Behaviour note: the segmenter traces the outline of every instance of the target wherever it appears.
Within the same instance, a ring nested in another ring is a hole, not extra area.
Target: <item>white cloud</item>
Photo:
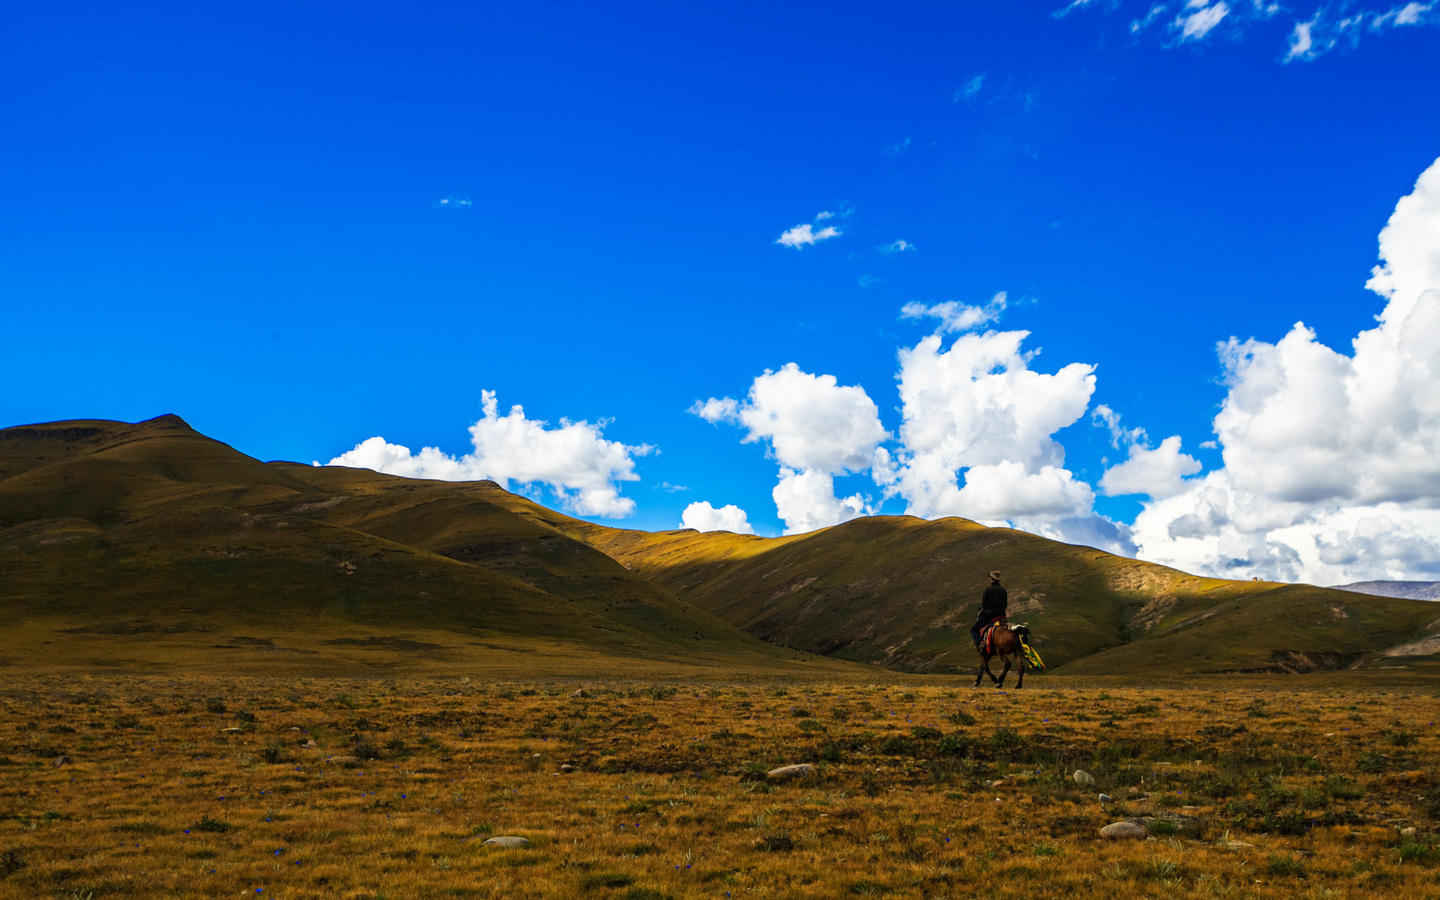
[[[744,442],[768,441],[778,462],[784,467],[836,474],[848,471],[859,471],[869,466],[876,445],[888,436],[879,420],[877,407],[861,386],[840,386],[835,376],[806,374],[792,361],[777,371],[768,371],[754,379],[745,404],[739,411],[739,422],[749,430]]]
[[[1158,448],[1151,449],[1139,443],[1131,444],[1128,459],[1106,471],[1100,481],[1101,491],[1109,495],[1146,494],[1153,498],[1162,498],[1175,495],[1185,489],[1184,477],[1195,475],[1201,468],[1199,461],[1181,452],[1181,438],[1176,435],[1165,438]]]
[[[823,210],[815,215],[815,221],[819,222],[827,220],[835,217],[836,213],[829,210]]]
[[[827,472],[815,470],[798,471],[788,468],[781,468],[776,486],[772,492],[779,516],[785,523],[785,534],[803,533],[837,524],[867,514],[871,511],[863,497],[857,494],[843,499],[835,497],[833,476]]]
[[[833,226],[825,226],[816,231],[810,223],[802,223],[784,231],[775,243],[783,246],[799,249],[842,235],[841,231]]]
[[[1284,58],[1285,62],[1311,59],[1321,51],[1317,51],[1312,32],[1317,23],[1319,16],[1318,12],[1316,17],[1307,22],[1296,22],[1293,27],[1287,52]]]
[[[889,490],[905,498],[909,513],[921,516],[958,515],[987,520],[1089,515],[1093,492],[1063,468],[1064,450],[1053,438],[1054,432],[1075,422],[1086,410],[1096,382],[1092,366],[1075,362],[1050,375],[1028,368],[1033,355],[1020,351],[1028,331],[963,334],[944,350],[939,334],[924,338],[913,348],[900,350],[899,388],[902,404],[901,444]],[[958,483],[958,472],[968,469],[963,489]]]
[[[1226,2],[1218,2],[1212,5],[1206,6],[1203,0],[1194,0],[1187,4],[1187,9],[1197,9],[1188,15],[1183,14],[1174,22],[1174,27],[1181,32],[1180,41],[1202,39],[1222,21],[1231,12]]]
[[[780,467],[779,480],[772,495],[789,534],[831,525],[865,513],[868,507],[859,495],[839,500],[833,494],[833,475],[863,471],[871,465],[877,446],[889,436],[879,419],[877,407],[861,386],[840,386],[835,376],[806,373],[792,361],[777,371],[768,370],[754,379],[744,404],[736,404],[734,420],[747,429],[743,442],[766,442]]]
[[[382,436],[371,437],[326,465],[353,466],[408,477],[457,481],[490,479],[509,489],[511,481],[523,486],[548,485],[565,508],[579,514],[618,518],[632,514],[635,501],[620,496],[617,482],[638,480],[633,459],[655,451],[650,445],[628,445],[603,438],[604,423],[573,422],[563,419],[552,429],[545,421],[528,419],[520,405],[513,406],[505,416],[498,415],[495,392],[486,390],[482,392],[484,416],[469,428],[473,451],[457,458],[430,446],[413,453],[407,447],[386,442]]]
[[[901,239],[882,246],[878,248],[882,253],[891,254],[908,252],[915,250],[915,246],[906,240]]]
[[[1130,30],[1133,35],[1147,28],[1166,12],[1167,8],[1164,3],[1155,3],[1149,10],[1143,18],[1132,20],[1130,24]]]
[[[1400,200],[1379,238],[1381,260],[1366,285],[1387,300],[1375,327],[1356,334],[1349,355],[1318,343],[1315,333],[1299,322],[1278,342],[1230,339],[1219,348],[1229,390],[1214,423],[1226,467],[1195,480],[1185,492],[1150,503],[1135,521],[1135,537],[1145,558],[1218,574],[1254,574],[1326,583],[1433,571],[1440,554],[1440,381],[1440,162],[1439,158],[1420,177],[1413,192]]]
[[[1409,2],[1385,13],[1376,15],[1372,22],[1372,29],[1379,30],[1388,26],[1400,26],[1415,25],[1424,23],[1428,14],[1433,10],[1434,3],[1423,4],[1418,2]]]
[[[755,534],[744,510],[732,503],[719,508],[714,507],[707,501],[700,501],[689,504],[682,513],[681,528],[691,528],[702,532],[717,531],[727,531],[739,534]]]
[[[1057,19],[1062,18],[1074,11],[1090,5],[1094,0],[1072,0],[1069,4],[1052,12],[1051,17]]]
[[[1148,436],[1144,427],[1125,428],[1121,422],[1121,416],[1106,404],[1098,404],[1091,413],[1092,424],[1104,428],[1110,433],[1112,446],[1118,449],[1122,444],[1131,445],[1145,442]]]
[[[966,83],[955,91],[952,100],[959,103],[962,99],[968,101],[972,100],[982,91],[985,78],[985,73],[978,73],[966,81]]]
[[[687,411],[713,424],[721,422],[739,422],[739,403],[733,398],[728,397],[720,398],[711,397],[704,401],[696,401]]]
[[[940,331],[945,332],[967,331],[998,319],[1007,306],[1007,293],[1002,291],[995,294],[984,307],[964,304],[954,301],[948,301],[928,305],[917,302],[906,303],[901,310],[901,319],[936,318],[940,320]]]

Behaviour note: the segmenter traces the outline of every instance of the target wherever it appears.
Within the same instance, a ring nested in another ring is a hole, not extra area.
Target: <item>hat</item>
[[[989,572],[989,577],[993,580],[999,581],[1000,577],[1000,572],[998,570]]]

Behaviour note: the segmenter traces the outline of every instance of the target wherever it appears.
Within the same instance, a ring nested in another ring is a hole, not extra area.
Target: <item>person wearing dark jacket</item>
[[[971,629],[973,643],[979,648],[981,630],[990,623],[1005,616],[1008,604],[1007,592],[1000,582],[1000,574],[997,570],[990,573],[991,584],[984,591],[981,605],[975,625]]]

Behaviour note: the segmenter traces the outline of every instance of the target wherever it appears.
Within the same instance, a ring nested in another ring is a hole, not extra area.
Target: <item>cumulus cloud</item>
[[[722,507],[716,508],[707,501],[700,501],[689,504],[682,513],[681,528],[689,528],[704,532],[715,531],[727,531],[739,534],[755,534],[744,510],[733,504],[728,504]]]
[[[742,442],[765,442],[781,469],[773,495],[787,534],[816,529],[864,514],[868,507],[863,497],[835,498],[833,476],[866,470],[874,459],[877,446],[888,437],[875,404],[861,386],[841,386],[834,375],[807,373],[791,362],[775,371],[768,370],[754,379],[744,404],[731,401],[733,407],[720,402],[716,408],[735,413],[730,419],[747,429]]]
[[[922,516],[959,515],[988,520],[1087,514],[1091,506],[1091,489],[1063,469],[1064,451],[1052,436],[1084,414],[1096,384],[1092,365],[1073,363],[1052,374],[1030,369],[1032,355],[1020,349],[1028,331],[962,334],[946,349],[939,334],[923,338],[915,347],[900,350],[899,390],[902,403],[901,445],[890,490],[906,499],[910,513]],[[958,482],[958,472],[968,469],[963,489]]]
[[[863,497],[857,494],[842,499],[835,496],[834,479],[830,473],[816,470],[798,471],[783,467],[772,493],[779,517],[785,522],[785,534],[803,533],[826,527],[868,514],[871,510]]]
[[[888,436],[880,422],[876,406],[862,386],[841,386],[834,375],[815,375],[803,371],[793,362],[776,371],[768,371],[754,379],[745,404],[739,409],[739,421],[748,431],[744,442],[768,441],[779,464],[788,468],[837,474],[867,468],[876,445]]]
[[[841,231],[833,226],[825,226],[817,230],[809,223],[804,223],[785,230],[774,243],[798,250],[841,235]]]
[[[522,486],[547,486],[565,508],[578,514],[618,518],[634,513],[634,500],[620,496],[618,482],[637,480],[634,458],[655,452],[650,445],[628,445],[603,438],[604,423],[562,420],[557,428],[542,420],[528,419],[520,405],[513,405],[505,416],[499,415],[496,393],[485,389],[482,394],[484,416],[469,428],[473,451],[457,457],[428,446],[413,454],[406,446],[388,443],[382,436],[371,437],[332,460],[326,465],[353,466],[408,477],[455,481],[494,480],[508,489],[512,482]]]
[[[1137,442],[1130,446],[1128,459],[1106,471],[1100,481],[1101,491],[1109,495],[1145,494],[1158,499],[1180,493],[1185,487],[1184,479],[1199,472],[1201,468],[1199,461],[1181,452],[1181,437],[1174,435],[1163,440],[1159,447],[1151,449]]]
[[[1321,344],[1312,330],[1299,322],[1278,342],[1231,338],[1218,347],[1228,392],[1213,422],[1225,465],[1174,495],[1149,502],[1135,522],[1135,537],[1144,557],[1196,570],[1307,579],[1320,584],[1423,572],[1440,556],[1440,390],[1440,234],[1440,160],[1436,160],[1398,204],[1379,237],[1380,260],[1366,285],[1386,300],[1375,327],[1357,333],[1347,354]],[[1362,557],[1344,548],[1367,547]]]
[[[720,398],[711,397],[704,401],[696,401],[687,411],[713,424],[721,422],[739,422],[739,403],[733,398],[728,397]]]
[[[967,331],[997,320],[1004,311],[1007,304],[1007,293],[1003,291],[996,293],[984,306],[966,305],[953,300],[928,305],[920,302],[906,303],[901,310],[901,319],[935,318],[940,320],[939,329],[943,332]]]

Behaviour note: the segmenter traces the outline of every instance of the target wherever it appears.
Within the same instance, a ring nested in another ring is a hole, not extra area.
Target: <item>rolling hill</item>
[[[858,662],[925,674],[974,671],[968,631],[987,570],[1001,569],[1011,593],[1011,620],[1029,622],[1051,667],[1074,673],[1301,671],[1410,660],[1435,654],[1440,621],[1434,605],[1308,586],[1209,579],[1099,551],[955,518],[868,517],[807,534],[773,538],[683,530],[654,533],[604,527],[557,513],[489,482],[436,482],[388,476],[364,470],[257,461],[196,432],[175,416],[142,422],[72,421],[0,429],[0,620],[8,626],[0,654],[12,662],[144,666],[219,664],[255,668],[487,666],[513,671],[710,667],[724,670],[853,675]]]

